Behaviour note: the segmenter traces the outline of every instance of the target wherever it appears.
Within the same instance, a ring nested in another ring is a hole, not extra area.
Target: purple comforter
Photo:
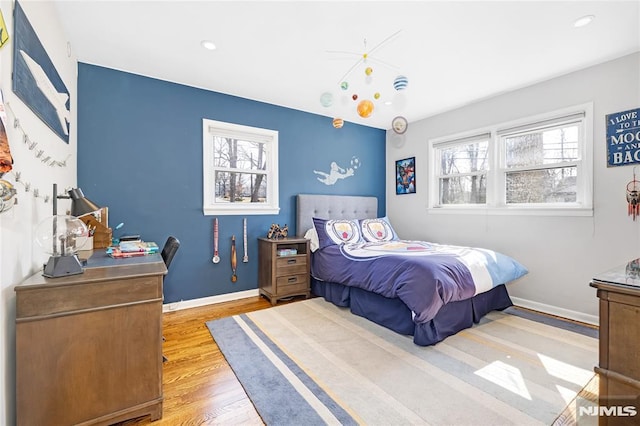
[[[513,280],[527,273],[526,269],[510,257],[489,250],[443,245],[413,241],[393,241],[384,243],[365,243],[345,245],[332,245],[316,251],[312,254],[311,275],[318,280],[358,287],[381,295],[388,298],[399,298],[415,313],[414,322],[419,323],[430,321],[444,304],[470,298],[477,294]]]

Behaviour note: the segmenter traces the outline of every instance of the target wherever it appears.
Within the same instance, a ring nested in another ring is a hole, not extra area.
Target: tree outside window
[[[264,129],[253,128],[203,119],[204,125],[204,206],[205,214],[266,214],[278,211],[277,188],[277,132]]]

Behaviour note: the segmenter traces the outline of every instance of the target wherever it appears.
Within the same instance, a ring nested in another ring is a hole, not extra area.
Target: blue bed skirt
[[[490,311],[495,310],[502,310],[512,306],[512,302],[504,285],[500,285],[489,291],[477,295],[469,299],[446,304],[431,321],[421,324],[414,323],[411,311],[399,298],[388,298],[365,290],[336,283],[329,283],[311,278],[311,290],[313,294],[322,297],[338,306],[349,307],[353,314],[361,316],[401,334],[413,336],[414,343],[421,346],[432,345],[462,330],[470,327]]]

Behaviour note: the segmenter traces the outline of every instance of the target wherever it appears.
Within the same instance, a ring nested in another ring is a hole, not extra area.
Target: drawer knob
[[[290,277],[289,279],[288,277],[288,282],[291,283],[293,283],[297,281],[297,277]]]
[[[296,263],[296,259],[288,259],[287,264],[294,264]]]

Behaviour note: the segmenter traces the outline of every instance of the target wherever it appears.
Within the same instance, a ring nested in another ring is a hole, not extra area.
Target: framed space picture
[[[408,194],[416,192],[415,158],[416,157],[412,157],[396,161],[396,194]]]
[[[18,97],[49,127],[65,142],[69,144],[70,114],[70,107],[69,92],[40,41],[19,3],[16,0],[14,12],[14,36],[13,77],[12,88]]]

